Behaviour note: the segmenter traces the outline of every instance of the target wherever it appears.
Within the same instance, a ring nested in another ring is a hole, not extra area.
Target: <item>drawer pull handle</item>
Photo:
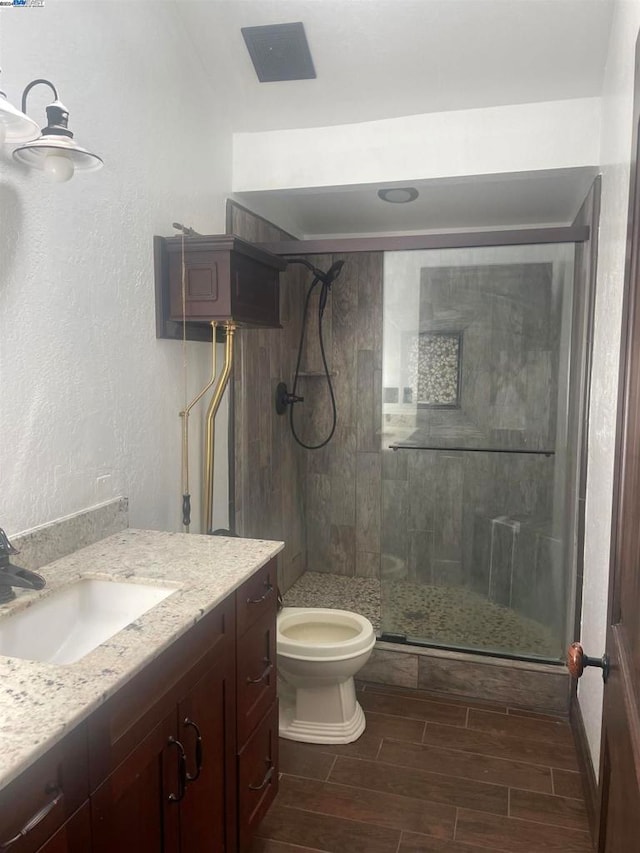
[[[264,681],[269,675],[273,668],[273,663],[266,657],[263,661],[265,667],[262,673],[258,677],[254,678],[247,677],[246,681],[248,685],[249,684],[258,684]]]
[[[196,734],[195,751],[196,772],[194,774],[186,773],[186,778],[188,783],[196,781],[200,775],[202,767],[203,753],[202,737],[199,728],[196,723],[187,717],[184,720],[185,727],[190,727],[194,729]]]
[[[272,593],[274,589],[273,585],[267,581],[265,584],[266,590],[264,594],[258,598],[254,599],[250,598],[247,598],[247,605],[255,605],[260,604],[268,598]]]
[[[62,800],[63,796],[63,792],[56,786],[47,786],[46,793],[54,793],[55,797],[32,816],[17,834],[12,838],[0,844],[0,851],[7,850],[15,843],[26,836],[42,822]]]
[[[270,782],[273,776],[275,768],[270,759],[267,759],[268,767],[267,771],[262,781],[259,785],[248,785],[249,789],[253,791],[260,791],[264,789]]]
[[[169,801],[178,803],[183,799],[185,792],[187,783],[186,756],[184,748],[180,741],[171,736],[168,738],[168,744],[175,747],[179,750],[178,767],[178,794],[171,793],[167,796]]]

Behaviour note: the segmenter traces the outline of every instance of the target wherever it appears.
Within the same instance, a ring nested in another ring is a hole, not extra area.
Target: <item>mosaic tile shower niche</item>
[[[450,332],[431,333],[427,332],[418,332],[408,338],[406,361],[407,383],[404,387],[403,400],[410,403],[414,401],[418,407],[460,407],[460,385],[462,346],[462,333]]]
[[[403,637],[409,641],[556,660],[563,654],[569,584],[563,568],[564,508],[567,402],[574,246],[557,245],[394,253],[386,253],[384,273],[381,540],[381,633]]]

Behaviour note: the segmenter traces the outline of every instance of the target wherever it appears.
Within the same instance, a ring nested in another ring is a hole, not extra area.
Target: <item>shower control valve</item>
[[[275,400],[276,411],[278,415],[284,415],[289,405],[300,402],[304,402],[304,397],[291,394],[289,394],[285,383],[282,382],[278,384],[276,389]]]

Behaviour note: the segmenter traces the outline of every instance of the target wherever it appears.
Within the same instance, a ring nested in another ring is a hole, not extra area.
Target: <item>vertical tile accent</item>
[[[359,551],[367,551],[373,553],[380,551],[381,507],[380,498],[381,470],[380,453],[368,453],[358,452],[356,466],[356,546]]]
[[[352,424],[339,425],[328,449],[330,460],[328,468],[331,481],[331,522],[336,524],[356,526],[357,481],[356,446],[355,428]],[[368,550],[377,550],[373,548]]]
[[[370,253],[363,256],[359,265],[359,270],[357,286],[358,310],[357,343],[357,350],[370,349],[374,354],[374,367],[380,370],[382,366],[382,333],[383,325],[382,321],[383,299],[383,253]]]
[[[381,538],[382,561],[381,566],[381,579],[388,581],[406,578],[408,573],[408,541],[406,533],[406,522],[408,499],[408,482],[397,480],[383,480],[382,485],[382,514],[384,521]]]
[[[379,435],[381,420],[380,410],[376,410],[376,397],[374,385],[378,375],[374,369],[374,354],[372,350],[359,350],[357,356],[357,449],[361,451],[380,451],[380,440]]]
[[[330,528],[330,542],[329,571],[346,576],[351,576],[355,575],[356,558],[355,535],[355,529],[351,526],[344,526],[332,524]]]
[[[332,552],[330,510],[330,504],[331,484],[328,475],[312,474],[307,476],[306,487],[307,567],[309,571],[331,572],[337,570],[332,564]]]

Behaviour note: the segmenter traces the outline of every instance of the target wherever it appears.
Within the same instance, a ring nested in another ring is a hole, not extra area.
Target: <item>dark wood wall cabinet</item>
[[[160,338],[183,338],[183,312],[187,338],[191,340],[211,340],[210,322],[232,322],[239,326],[280,328],[279,303],[279,275],[286,267],[286,261],[277,256],[233,235],[214,235],[191,237],[154,237],[154,248],[156,295],[156,335]]]
[[[125,685],[0,794],[0,849],[18,853],[227,853],[246,853],[255,830],[277,792],[278,776],[275,635],[276,613],[276,563],[273,559]]]

